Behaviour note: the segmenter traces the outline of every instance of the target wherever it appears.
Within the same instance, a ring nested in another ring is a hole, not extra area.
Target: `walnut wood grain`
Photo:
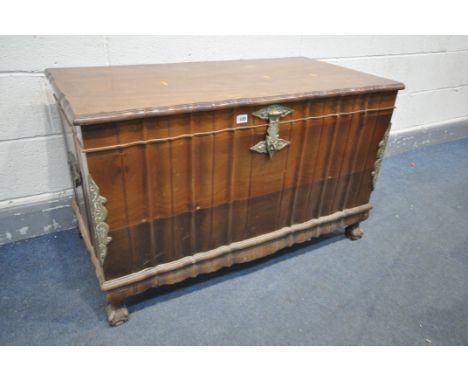
[[[292,224],[296,224],[368,203],[371,190],[370,180],[378,144],[389,124],[396,96],[395,92],[389,92],[292,102],[287,104],[293,111],[281,124],[281,136],[291,141],[290,145],[276,154],[273,159],[251,152],[250,148],[265,136],[266,125],[258,125],[252,114],[254,107],[166,116],[83,127],[83,143],[90,173],[107,199],[109,234],[113,239],[109,245],[104,270],[107,280],[176,260],[203,251],[264,234]],[[241,127],[225,130],[229,126],[235,126],[235,116],[240,113],[251,115],[252,128]],[[176,137],[190,129],[186,138],[172,140],[167,138]],[[203,134],[221,130],[218,134]]]
[[[128,297],[135,294],[141,293],[150,288],[179,282],[189,278],[195,277],[201,274],[214,272],[224,267],[229,267],[235,264],[247,262],[267,256],[289,246],[306,241],[324,234],[332,232],[342,227],[351,226],[356,223],[367,219],[371,207],[369,203],[352,209],[337,212],[328,216],[323,216],[317,219],[283,228],[260,236],[251,238],[190,256],[179,260],[153,267],[118,278],[104,282],[101,287],[107,294],[107,300],[112,303],[123,301]]]
[[[74,124],[83,125],[147,117],[165,114],[177,114],[204,110],[223,109],[244,106],[286,102],[296,100],[341,95],[359,94],[380,91],[395,91],[405,87],[401,83],[330,64],[302,57],[256,60],[200,62],[152,65],[46,69],[46,73],[55,90],[60,103],[68,118]]]
[[[341,228],[352,238],[363,236],[357,225],[368,217],[377,157],[383,152],[378,148],[388,131],[398,90],[404,88],[401,83],[305,58],[132,66],[124,67],[51,69],[47,71],[57,97],[68,145],[77,156],[85,185],[74,189],[80,205],[73,203],[79,227],[109,304],[108,315],[111,324],[122,323],[128,317],[122,301],[149,288],[177,282],[225,267],[267,256],[283,248]],[[94,246],[86,180],[89,174],[106,199],[108,234],[113,240],[107,245],[106,259],[97,259]],[[293,110],[278,123],[280,138],[291,142],[272,157],[252,151],[251,147],[265,139],[268,122],[253,115],[265,104],[280,104]],[[245,124],[237,124],[236,117],[242,113],[249,117]]]

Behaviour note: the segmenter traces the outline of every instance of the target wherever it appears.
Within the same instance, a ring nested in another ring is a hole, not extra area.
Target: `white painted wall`
[[[2,36],[0,40],[0,208],[54,195],[70,188],[66,159],[55,108],[48,83],[43,74],[44,69],[52,67],[112,65],[172,62],[302,56],[316,58],[404,82],[407,88],[399,97],[393,120],[393,131],[416,128],[424,128],[431,124],[468,117],[468,36],[292,36],[179,36],[175,37],[117,36]]]

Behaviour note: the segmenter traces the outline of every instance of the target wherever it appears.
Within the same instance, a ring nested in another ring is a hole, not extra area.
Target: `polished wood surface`
[[[353,227],[368,218],[371,205],[367,204],[351,209],[337,212],[331,215],[321,217],[307,222],[283,228],[269,233],[217,248],[175,261],[144,269],[116,279],[105,281],[101,284],[102,290],[106,292],[108,301],[112,303],[120,303],[130,296],[141,293],[150,288],[164,285],[173,284],[202,274],[214,272],[222,268],[259,259],[274,253],[282,249],[334,231],[340,228],[348,226]]]
[[[151,65],[48,69],[46,73],[53,86],[63,109],[71,122],[80,125],[192,111],[207,110],[255,104],[286,102],[292,100],[338,95],[345,95],[387,90],[398,90],[403,88],[403,84],[368,74],[303,57],[272,59],[184,63]]]
[[[251,113],[259,108],[253,107],[159,117],[133,121],[83,127],[83,142],[90,173],[107,199],[109,234],[113,239],[108,246],[108,253],[104,267],[107,280],[226,245],[367,203],[371,192],[371,175],[378,145],[389,125],[396,96],[396,92],[391,92],[284,103],[294,111],[280,123],[280,135],[292,143],[272,158],[251,151],[250,147],[264,138],[266,126],[261,119],[253,118]],[[249,114],[252,125],[235,125],[237,114]]]
[[[398,90],[404,88],[401,83],[304,58],[264,60],[48,70],[48,76],[54,87],[61,113],[68,150],[76,155],[84,184],[75,187],[76,201],[73,205],[81,231],[108,302],[107,314],[110,325],[117,325],[128,320],[128,310],[121,304],[126,298],[156,286],[173,283],[234,264],[261,258],[288,246],[343,228],[347,237],[354,240],[363,236],[358,223],[367,219],[371,208],[369,200],[383,155]],[[291,143],[270,157],[251,150],[252,146],[265,139],[269,123],[253,114],[263,107],[274,104],[288,107],[293,111],[279,120],[279,137]],[[105,247],[108,251],[102,255],[98,234],[113,238]],[[93,194],[97,207],[92,203],[89,185],[96,183],[100,195]],[[93,218],[99,208],[99,231]],[[247,120],[238,124],[239,115],[247,116]]]

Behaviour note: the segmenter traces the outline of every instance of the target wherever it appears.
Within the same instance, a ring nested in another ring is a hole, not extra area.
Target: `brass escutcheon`
[[[251,113],[255,116],[262,119],[269,120],[268,124],[267,133],[265,139],[259,142],[250,148],[253,151],[264,154],[268,154],[269,158],[271,159],[276,151],[278,151],[290,144],[290,142],[279,137],[279,122],[280,118],[292,113],[293,110],[287,107],[280,105],[272,105]]]

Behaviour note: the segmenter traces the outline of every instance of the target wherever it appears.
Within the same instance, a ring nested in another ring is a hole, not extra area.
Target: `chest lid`
[[[47,69],[46,73],[54,88],[57,98],[67,117],[73,124],[82,125],[124,120],[153,116],[224,108],[257,104],[258,105],[312,98],[383,91],[395,91],[405,88],[401,83],[308,58],[289,58],[200,62],[168,64]]]

